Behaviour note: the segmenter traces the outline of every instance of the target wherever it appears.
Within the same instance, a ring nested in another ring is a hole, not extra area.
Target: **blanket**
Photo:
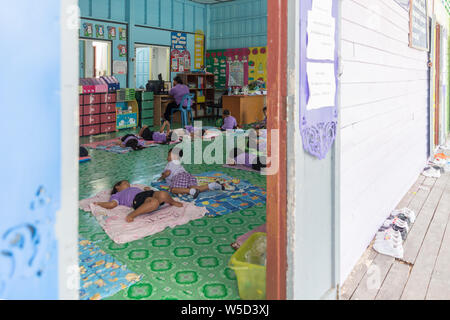
[[[199,219],[205,216],[207,209],[195,206],[193,203],[183,202],[183,207],[180,208],[167,205],[160,207],[157,211],[139,216],[130,223],[126,222],[126,216],[134,210],[132,208],[121,206],[109,210],[93,204],[95,202],[107,202],[110,198],[110,190],[105,190],[91,198],[80,201],[79,207],[83,210],[92,213],[100,225],[114,242],[118,244],[122,244],[134,241],[160,232],[168,228],[173,228],[177,226],[183,225],[193,220]],[[137,187],[143,190],[145,185],[131,185]]]
[[[219,172],[210,172],[194,175],[197,179],[199,185],[204,185],[216,181],[225,184],[226,191],[210,191],[201,193],[198,198],[194,200],[191,195],[177,195],[181,201],[192,202],[197,206],[206,208],[208,216],[219,216],[246,209],[255,206],[261,206],[266,204],[266,191],[262,188],[255,186],[244,180],[236,179]],[[159,190],[164,190],[168,191],[169,187],[166,182],[154,182],[151,186]]]
[[[81,238],[79,240],[79,258],[80,280],[80,300],[98,300],[106,298],[113,295],[118,292],[141,280],[142,276],[134,273],[128,269],[125,265],[123,265],[117,260],[102,250],[95,244],[88,240]]]
[[[124,154],[129,152],[133,150],[132,148],[123,147],[117,144],[118,139],[116,138],[117,139],[113,139],[101,141],[83,145],[84,147],[97,150],[101,150],[114,153],[120,154]],[[142,142],[145,148],[151,147],[155,147],[162,144],[154,141],[147,141],[139,138],[139,142]],[[175,141],[170,143],[171,145],[180,143],[182,141]]]

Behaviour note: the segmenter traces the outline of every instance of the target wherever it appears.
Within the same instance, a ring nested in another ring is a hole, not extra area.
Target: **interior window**
[[[135,74],[136,80],[136,88],[144,88],[149,80],[158,80],[158,75],[161,74],[164,81],[170,81],[170,52],[169,47],[146,45],[136,45],[136,70]]]
[[[86,40],[80,40],[80,76],[86,78],[94,78],[104,76],[111,76],[111,41]]]

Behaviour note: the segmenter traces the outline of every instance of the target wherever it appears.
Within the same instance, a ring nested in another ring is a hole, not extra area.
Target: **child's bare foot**
[[[134,217],[133,217],[129,215],[126,217],[126,221],[129,222],[129,223],[134,221]]]

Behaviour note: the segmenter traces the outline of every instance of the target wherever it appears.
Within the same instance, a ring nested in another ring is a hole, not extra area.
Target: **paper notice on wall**
[[[321,11],[326,14],[329,14],[331,17],[332,10],[333,0],[313,0],[312,3],[312,10],[315,11]]]
[[[334,63],[311,63],[307,63],[307,74],[309,89],[309,100],[307,106],[307,110],[313,110],[327,107],[331,107],[335,105],[336,90],[335,69]]]
[[[127,61],[122,61],[116,60],[114,61],[113,62],[113,73],[116,74],[127,74]]]
[[[335,19],[331,16],[331,12],[329,15],[325,14],[320,11],[308,11],[308,25],[307,30],[308,34],[307,57],[308,59],[323,60],[335,60],[335,36],[336,30],[335,25]]]

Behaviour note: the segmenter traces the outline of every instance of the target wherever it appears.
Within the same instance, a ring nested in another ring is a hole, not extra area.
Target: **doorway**
[[[161,74],[163,81],[170,81],[170,47],[152,45],[136,44],[135,49],[136,62],[135,65],[135,78],[136,88],[144,89],[149,80],[158,80],[159,73]]]
[[[97,78],[103,76],[111,76],[111,68],[112,64],[111,55],[111,41],[92,40],[86,39],[79,39],[80,71],[80,78]]]

